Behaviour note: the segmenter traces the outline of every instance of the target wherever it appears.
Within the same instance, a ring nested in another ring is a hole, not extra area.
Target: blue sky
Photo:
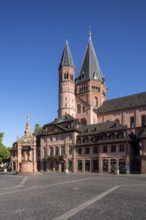
[[[89,26],[91,27],[93,44],[104,76],[105,76],[108,89],[107,94],[107,99],[119,97],[146,91],[146,0],[60,0],[0,0],[0,83],[0,131],[5,132],[4,144],[11,147],[17,136],[22,136],[24,133],[27,114],[29,115],[32,131],[36,123],[43,125],[53,120],[57,117],[58,101],[58,68],[67,35],[70,48],[76,68],[76,76],[77,76],[81,65],[88,39]]]

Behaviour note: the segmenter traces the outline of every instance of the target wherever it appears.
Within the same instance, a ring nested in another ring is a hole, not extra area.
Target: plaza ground
[[[83,175],[81,174],[47,174],[49,173],[33,175],[12,175],[12,173],[1,173],[0,178],[0,204],[1,208],[0,215],[0,220],[20,220],[30,220],[34,219],[47,220],[63,220],[68,219],[72,220],[81,219],[79,220],[85,219],[92,220],[96,219],[103,220],[115,220],[119,219],[124,220],[142,220],[146,219],[146,175],[110,175],[88,174]]]

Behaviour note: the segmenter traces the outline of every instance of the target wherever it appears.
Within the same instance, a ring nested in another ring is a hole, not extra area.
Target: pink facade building
[[[67,40],[64,49],[59,66],[59,84],[58,117],[53,121],[43,126],[43,132],[37,136],[37,141],[34,139],[35,144],[30,149],[35,150],[36,152],[34,157],[30,159],[32,162],[36,162],[36,167],[35,171],[62,172],[97,172],[101,173],[106,172],[110,173],[118,170],[122,173],[146,173],[146,92],[108,100],[106,100],[106,94],[107,90],[104,77],[101,70],[94,48],[90,32],[89,34],[89,38],[79,73],[76,79],[75,76],[75,68],[69,45]],[[24,150],[19,148],[19,139],[14,145],[12,149],[12,161],[15,165],[17,171],[20,171],[20,154],[22,155]],[[15,151],[15,159],[13,155]]]

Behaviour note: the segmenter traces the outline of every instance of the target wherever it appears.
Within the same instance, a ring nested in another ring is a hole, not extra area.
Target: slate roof
[[[56,118],[55,119],[55,120],[49,123],[44,125],[45,126],[56,124],[61,124],[65,122],[76,121],[78,121],[76,119],[69,114],[67,114],[60,117]]]
[[[77,146],[93,145],[98,143],[98,144],[117,143],[121,143],[126,141],[130,141],[131,142],[132,140],[129,135],[129,133],[126,126],[123,125],[116,121],[109,121],[111,122],[107,122],[98,124],[89,125],[79,128],[80,132],[77,136]],[[122,133],[124,132],[124,136],[118,136]]]
[[[92,134],[96,133],[95,134],[103,132],[108,132],[118,130],[116,131],[121,130],[127,130],[127,127],[121,124],[117,121],[110,121],[108,122],[101,123],[95,124],[93,124],[82,126],[78,129],[81,133],[78,135],[82,135],[83,133],[86,134]]]
[[[75,68],[71,52],[69,47],[68,40],[66,40],[66,41],[63,53],[61,59],[60,63],[59,68],[63,66],[71,66]]]
[[[95,52],[93,44],[91,38],[91,33],[89,33],[89,39],[84,56],[80,70],[78,78],[76,79],[76,83],[79,83],[90,79],[91,80],[96,80],[102,82],[100,83],[104,83],[104,77],[103,77],[101,69]]]
[[[108,113],[109,112],[122,110],[134,108],[146,106],[146,92],[142,92],[144,93],[140,93],[132,95],[122,97],[109,100],[104,101],[101,107],[98,108],[100,109],[95,110],[96,112],[100,114],[104,113]]]
[[[49,123],[44,125],[43,127],[43,131],[44,135],[46,133],[45,130],[46,127],[51,127],[55,125],[56,126],[65,131],[76,131],[78,132],[77,124],[81,124],[82,123],[78,122],[78,120],[71,116],[72,115],[67,114],[63,116],[55,119],[55,120]],[[41,135],[43,135],[42,133]]]

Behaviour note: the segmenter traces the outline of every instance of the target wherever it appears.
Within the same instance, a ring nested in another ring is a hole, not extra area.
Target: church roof
[[[79,74],[79,75],[76,82],[80,82],[88,80],[96,80],[102,82],[100,83],[104,83],[104,78],[102,74],[98,60],[95,52],[91,37],[91,33],[89,33],[89,38],[88,42],[84,56],[81,67]]]
[[[69,46],[68,41],[67,39],[65,45],[61,60],[59,67],[59,68],[63,66],[70,66],[75,67],[74,64],[70,49]]]
[[[104,101],[101,107],[100,106],[98,110],[95,110],[96,112],[101,114],[102,113],[107,113],[109,112],[122,110],[140,107],[142,107],[146,105],[146,92],[142,92],[144,93],[140,93],[132,95],[122,97],[109,100]]]

